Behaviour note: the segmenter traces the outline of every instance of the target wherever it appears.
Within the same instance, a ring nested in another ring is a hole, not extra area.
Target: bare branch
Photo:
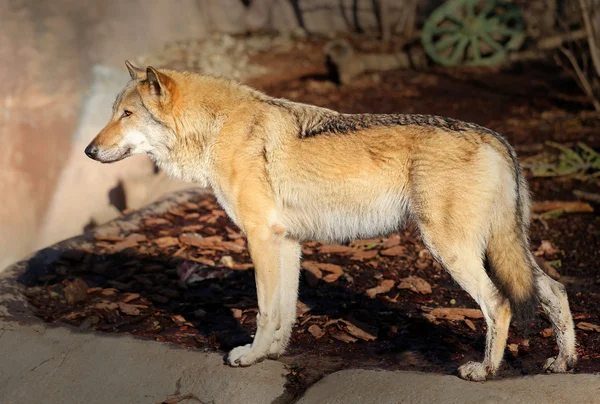
[[[595,109],[600,112],[600,102],[595,96],[592,86],[585,73],[581,69],[577,60],[572,51],[568,49],[563,46],[562,45],[559,49],[565,56],[569,61],[574,72],[578,83],[587,96],[589,97],[593,104]]]
[[[596,7],[591,7],[587,0],[579,0],[581,10],[585,28],[587,33],[588,38],[588,42],[593,63],[595,67],[597,76],[600,76],[600,50],[596,42],[596,38],[593,25],[591,19],[593,13],[597,12]]]

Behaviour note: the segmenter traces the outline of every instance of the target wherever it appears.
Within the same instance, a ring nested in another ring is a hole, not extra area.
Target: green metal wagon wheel
[[[520,49],[525,37],[523,20],[517,7],[511,4],[495,0],[450,0],[433,11],[425,23],[422,32],[422,41],[425,51],[434,62],[447,66],[469,65],[474,66],[499,64],[505,59],[508,51]]]

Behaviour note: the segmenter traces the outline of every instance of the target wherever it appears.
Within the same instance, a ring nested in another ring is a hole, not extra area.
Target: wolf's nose
[[[91,144],[87,146],[85,150],[85,154],[89,157],[95,160],[98,153],[98,148],[94,145]]]

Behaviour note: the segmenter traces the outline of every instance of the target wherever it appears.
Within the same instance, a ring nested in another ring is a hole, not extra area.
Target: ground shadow
[[[65,322],[85,331],[92,329],[113,333],[124,333],[153,338],[187,346],[210,348],[225,352],[238,345],[250,342],[255,329],[255,318],[257,305],[253,270],[235,271],[205,267],[198,272],[210,278],[184,288],[180,287],[176,268],[184,263],[184,259],[161,256],[143,256],[125,253],[102,255],[84,253],[79,250],[42,250],[26,263],[18,280],[30,290],[53,290],[56,294],[54,300],[29,293],[38,315],[48,322]],[[325,338],[316,343],[312,336],[304,332],[294,333],[290,351],[296,365],[301,365],[303,357],[333,355],[344,362],[358,364],[362,362],[394,368],[394,360],[404,361],[410,351],[408,367],[420,370],[431,370],[452,373],[456,367],[456,355],[462,355],[463,347],[468,345],[476,356],[483,350],[483,334],[474,338],[459,334],[451,327],[433,324],[399,304],[395,304],[356,293],[342,285],[321,282],[316,286],[309,286],[302,278],[299,299],[311,309],[300,322],[309,315],[319,319],[347,319],[356,320],[377,332],[377,341],[348,344],[333,340],[328,343]],[[135,316],[126,316],[116,310],[111,314],[90,304],[89,299],[70,305],[63,300],[64,286],[78,278],[83,279],[89,288],[116,288],[119,292],[114,295],[89,297],[95,301],[119,301],[124,293],[137,293],[150,308]],[[191,323],[194,331],[190,334],[190,327],[172,322],[172,316],[181,316]],[[85,320],[91,316],[99,318],[91,327]],[[82,315],[64,316],[73,311]],[[244,313],[242,318],[233,312]]]

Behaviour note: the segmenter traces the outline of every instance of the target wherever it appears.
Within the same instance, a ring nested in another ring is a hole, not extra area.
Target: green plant
[[[546,144],[561,151],[555,162],[532,164],[531,168],[532,174],[536,177],[546,177],[569,176],[582,180],[590,180],[600,177],[600,154],[593,149],[582,142],[578,142],[575,148],[570,148],[555,142],[547,141]]]

